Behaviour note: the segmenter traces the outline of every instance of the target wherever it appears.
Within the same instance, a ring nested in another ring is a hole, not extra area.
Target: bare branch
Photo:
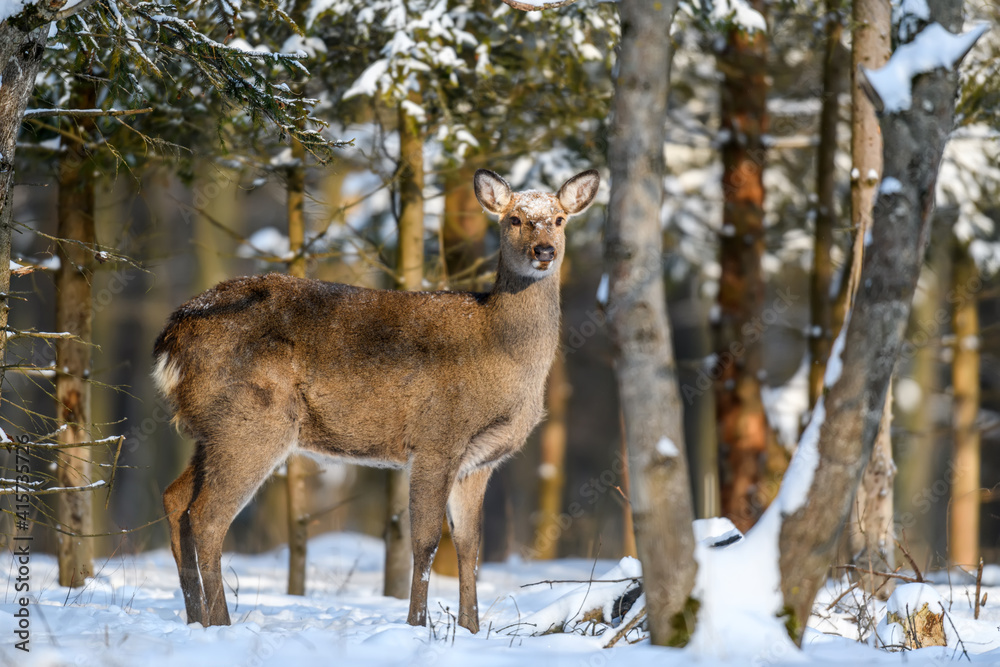
[[[85,118],[104,117],[113,117],[128,116],[149,113],[155,110],[151,107],[140,109],[110,109],[106,110],[100,109],[30,109],[25,111],[24,120],[30,120],[39,118],[58,117]]]

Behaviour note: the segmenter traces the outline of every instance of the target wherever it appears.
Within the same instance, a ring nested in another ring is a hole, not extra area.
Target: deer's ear
[[[557,195],[558,200],[567,213],[572,215],[580,213],[589,207],[597,193],[600,182],[599,172],[595,170],[587,170],[570,178],[560,189]]]
[[[474,188],[477,199],[486,210],[493,214],[500,215],[511,199],[511,188],[504,179],[494,172],[486,169],[480,169],[475,172],[474,181]]]

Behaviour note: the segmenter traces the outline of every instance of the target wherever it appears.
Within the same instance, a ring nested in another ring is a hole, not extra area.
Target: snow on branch
[[[564,7],[575,3],[578,0],[559,0],[548,2],[544,0],[503,0],[504,3],[515,9],[522,11],[539,11],[549,9],[554,9]]]
[[[138,109],[27,109],[23,119],[28,120],[40,118],[59,117],[84,118],[103,117],[118,117],[149,113],[153,111],[152,107]]]
[[[98,480],[90,484],[78,487],[53,487],[42,489],[34,489],[26,490],[23,485],[8,486],[0,487],[0,496],[11,495],[19,495],[23,494],[34,497],[35,496],[50,495],[59,493],[85,491],[90,490],[95,490],[108,484],[105,480]]]
[[[863,67],[859,68],[861,86],[879,113],[899,113],[909,110],[912,102],[912,86],[916,77],[939,69],[952,70],[959,64],[979,39],[989,28],[989,24],[983,23],[962,34],[954,35],[936,22],[924,28],[912,41],[898,47],[886,65],[876,70],[869,70]]]

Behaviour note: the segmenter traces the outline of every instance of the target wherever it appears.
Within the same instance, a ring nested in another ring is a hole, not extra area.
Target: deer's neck
[[[557,348],[560,328],[560,284],[558,271],[539,279],[528,278],[515,273],[505,267],[501,258],[495,285],[486,303],[492,330],[514,351],[522,351],[542,358],[547,369]]]

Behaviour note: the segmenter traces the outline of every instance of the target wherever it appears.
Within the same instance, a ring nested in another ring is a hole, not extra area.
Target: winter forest
[[[0,0],[0,543],[7,579],[0,605],[0,664],[85,665],[469,664],[883,664],[1000,663],[1000,33],[1000,5],[988,0],[205,0]]]

